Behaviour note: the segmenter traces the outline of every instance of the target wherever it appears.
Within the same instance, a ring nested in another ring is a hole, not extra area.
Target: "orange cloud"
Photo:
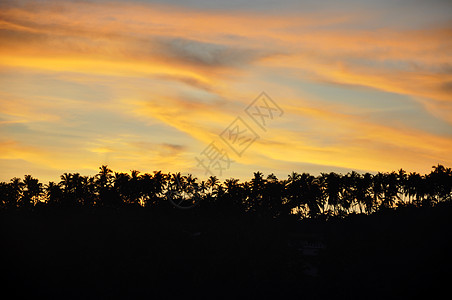
[[[414,100],[423,104],[428,111],[448,122],[452,122],[452,98],[449,87],[452,80],[451,64],[452,54],[448,49],[452,48],[452,30],[448,28],[435,28],[428,30],[417,30],[391,31],[387,30],[369,31],[364,30],[352,31],[329,31],[303,32],[298,36],[288,36],[288,45],[292,47],[290,54],[265,58],[261,63],[268,68],[283,68],[283,71],[308,80],[330,82],[347,85],[364,86],[384,91],[412,96]]]
[[[290,129],[290,125],[282,128],[273,127],[265,133],[261,133],[261,138],[249,147],[243,157],[233,157],[234,153],[224,145],[224,147],[238,164],[247,165],[277,165],[277,161],[283,162],[304,163],[377,171],[385,170],[390,171],[396,166],[402,166],[410,170],[416,170],[421,164],[425,171],[429,170],[431,162],[440,162],[447,165],[452,163],[449,158],[452,147],[452,139],[447,136],[441,136],[409,128],[396,128],[368,121],[363,116],[335,112],[334,107],[318,108],[309,103],[298,99],[297,106],[284,104],[284,123],[297,124],[297,120],[301,118],[309,124],[308,128]],[[222,142],[218,139],[218,135],[236,116],[229,110],[222,110],[215,106],[199,103],[188,104],[182,99],[166,99],[157,104],[152,102],[128,102],[136,106],[135,113],[157,119],[188,134],[206,145],[213,141]],[[277,99],[281,103],[290,103],[290,99]],[[252,125],[252,120],[247,120]]]
[[[269,143],[257,141],[249,151],[262,154],[269,158],[284,161],[290,161],[305,162],[349,168],[379,171],[383,170],[388,171],[393,170],[395,166],[402,166],[410,170],[417,170],[422,164],[424,171],[428,171],[432,162],[440,162],[447,165],[452,163],[450,157],[452,146],[452,139],[448,136],[439,136],[422,131],[408,128],[395,128],[367,121],[363,117],[340,113],[329,110],[310,107],[306,102],[304,106],[293,107],[285,107],[286,117],[291,114],[303,118],[312,125],[306,130],[288,132],[284,130],[273,129],[268,131],[268,135],[264,136]]]
[[[414,96],[431,111],[446,120],[452,120],[452,101],[448,87],[452,80],[450,71],[452,31],[448,28],[441,28],[409,30],[338,30],[325,26],[359,20],[363,17],[353,15],[327,18],[323,15],[293,15],[287,14],[282,16],[246,13],[230,14],[222,12],[183,11],[179,8],[154,5],[124,4],[106,6],[102,3],[66,3],[50,2],[42,5],[30,4],[24,8],[10,7],[0,13],[1,25],[5,32],[0,37],[3,47],[0,63],[7,66],[17,66],[58,71],[69,71],[124,76],[166,75],[198,83],[202,86],[218,86],[222,84],[220,78],[237,76],[241,66],[261,60],[263,66],[288,68],[311,74],[310,79],[365,86],[391,92]]]
[[[39,106],[34,106],[24,99],[16,97],[7,93],[0,92],[0,105],[1,109],[0,114],[7,118],[6,120],[0,121],[0,125],[10,123],[17,123],[40,122],[57,122],[61,120],[60,116],[55,113],[51,113],[50,111],[53,105],[51,103],[47,102],[40,101]]]

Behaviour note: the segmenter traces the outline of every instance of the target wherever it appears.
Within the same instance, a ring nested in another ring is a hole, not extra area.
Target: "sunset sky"
[[[213,1],[201,0],[179,1],[1,1],[0,6],[0,182],[29,173],[43,181],[58,181],[62,172],[78,172],[84,175],[96,175],[99,165],[106,164],[115,171],[139,170],[143,173],[155,171],[191,173],[202,179],[209,175],[198,161],[213,144],[232,161],[222,172],[210,169],[217,177],[249,179],[255,171],[272,172],[284,180],[291,171],[315,173],[332,171],[345,173],[351,170],[362,172],[390,171],[400,169],[425,173],[438,163],[452,167],[452,1],[294,1]],[[220,135],[227,136],[238,116],[258,137],[239,156]],[[244,111],[263,91],[271,98],[265,101],[281,110],[267,119],[266,127],[261,127]]]

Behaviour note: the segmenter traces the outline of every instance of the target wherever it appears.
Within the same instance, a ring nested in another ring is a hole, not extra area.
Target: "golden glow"
[[[96,170],[98,165],[107,163],[121,171],[155,169],[196,171],[194,157],[222,131],[263,90],[267,91],[285,111],[283,119],[276,121],[248,151],[244,157],[234,159],[241,174],[256,166],[266,166],[290,173],[299,163],[373,171],[403,168],[424,172],[437,163],[452,164],[452,71],[452,32],[450,24],[411,28],[381,27],[370,29],[360,25],[377,16],[371,11],[338,15],[328,11],[311,13],[287,12],[282,13],[185,9],[178,6],[153,5],[134,3],[45,2],[37,4],[31,1],[24,6],[6,5],[0,12],[0,106],[0,163],[7,167],[17,160],[53,170]],[[368,108],[361,106],[357,91],[367,95],[377,92],[395,101]],[[346,103],[330,91],[333,86],[353,98],[355,104]],[[387,122],[383,113],[387,108],[392,117],[399,106],[404,115]],[[412,119],[422,118],[439,126],[421,126]],[[302,85],[316,88],[315,92],[304,92]],[[400,97],[409,100],[398,105]],[[4,181],[12,174],[2,174]]]

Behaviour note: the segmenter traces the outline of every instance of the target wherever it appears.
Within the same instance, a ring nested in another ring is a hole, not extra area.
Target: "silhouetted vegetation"
[[[26,175],[24,179],[14,178],[8,183],[4,182],[0,183],[0,206],[5,209],[18,208],[29,209],[38,206],[61,207],[114,207],[137,206],[156,209],[168,206],[169,197],[176,202],[199,202],[201,208],[227,210],[237,213],[251,213],[274,217],[295,215],[301,218],[312,217],[319,218],[342,217],[352,213],[370,214],[383,209],[388,209],[404,206],[434,206],[441,202],[450,201],[452,197],[452,169],[437,164],[429,174],[423,175],[414,172],[407,174],[402,168],[397,172],[375,174],[351,172],[344,175],[335,173],[323,173],[319,176],[313,176],[307,173],[301,174],[294,172],[286,179],[280,180],[273,173],[266,177],[260,172],[256,172],[250,181],[241,183],[237,178],[226,179],[222,184],[214,175],[206,181],[200,181],[191,175],[183,176],[179,173],[173,174],[165,174],[160,171],[142,174],[136,170],[126,173],[115,173],[106,166],[101,166],[98,174],[93,177],[83,176],[78,173],[64,173],[59,183],[51,182],[44,185],[30,175]]]
[[[11,291],[16,297],[26,296],[65,299],[133,298],[146,297],[169,298],[244,298],[259,299],[295,296],[299,298],[408,298],[424,294],[431,298],[447,290],[441,283],[452,276],[450,234],[452,215],[452,169],[437,165],[429,174],[407,173],[402,170],[390,173],[360,174],[353,172],[346,174],[329,173],[318,176],[293,173],[283,180],[256,171],[252,180],[243,183],[233,178],[221,182],[213,176],[203,183],[190,175],[155,173],[115,173],[106,166],[101,167],[98,174],[93,177],[64,173],[59,182],[44,185],[30,175],[0,183],[0,260],[1,267],[0,278],[4,293]],[[176,203],[200,203],[191,209],[185,210],[175,208],[169,199]],[[314,256],[304,246],[321,244]]]

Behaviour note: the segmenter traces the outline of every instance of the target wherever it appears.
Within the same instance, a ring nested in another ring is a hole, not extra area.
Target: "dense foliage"
[[[59,183],[51,182],[45,185],[30,175],[26,175],[24,179],[14,178],[8,183],[0,182],[0,207],[5,208],[32,208],[38,206],[65,207],[110,207],[139,206],[150,208],[168,207],[168,202],[185,207],[192,207],[195,203],[204,208],[247,213],[276,217],[280,216],[297,215],[301,217],[317,217],[344,216],[351,213],[362,213],[369,214],[384,209],[405,206],[433,206],[441,202],[451,201],[452,195],[452,170],[441,165],[434,166],[430,173],[424,175],[414,172],[407,174],[402,168],[397,172],[372,174],[368,173],[362,174],[353,171],[344,175],[332,172],[314,176],[307,173],[292,173],[284,181],[271,174],[266,177],[260,172],[256,172],[251,180],[243,183],[233,177],[221,182],[213,175],[206,181],[200,181],[191,175],[183,176],[179,173],[173,174],[165,174],[160,171],[143,174],[135,170],[130,173],[115,173],[105,165],[100,167],[99,173],[93,177],[83,176],[78,173],[64,173]]]

